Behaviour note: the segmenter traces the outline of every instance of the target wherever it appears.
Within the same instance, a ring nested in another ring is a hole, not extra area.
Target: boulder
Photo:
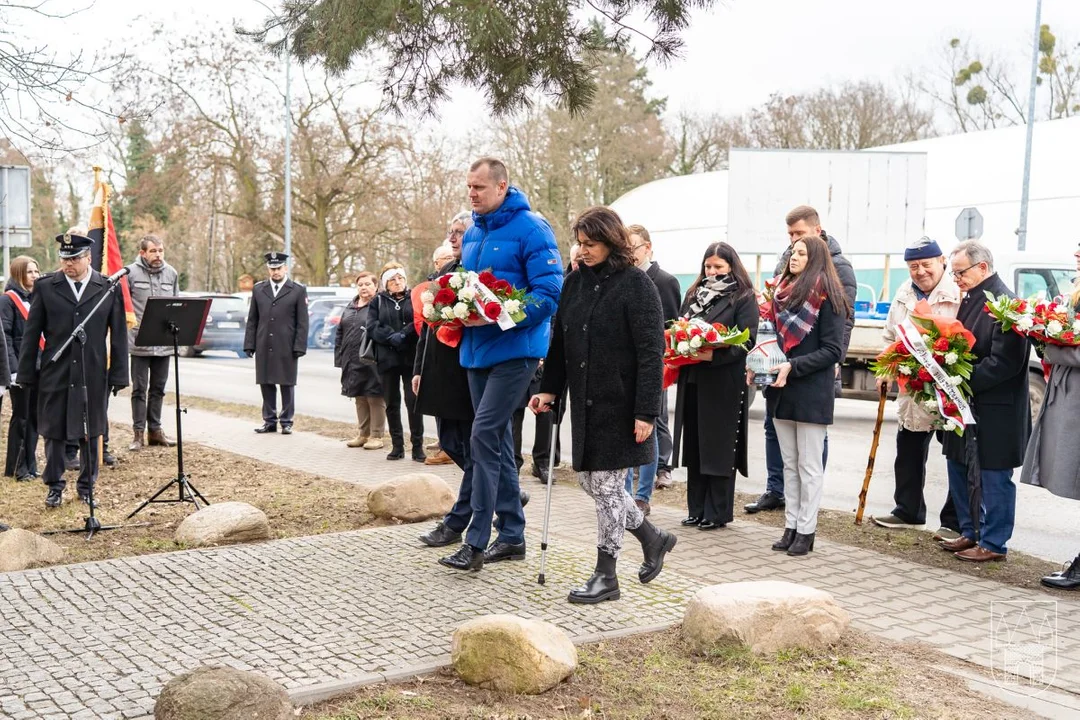
[[[430,473],[413,473],[402,475],[373,487],[369,492],[368,499],[369,510],[375,517],[385,519],[395,519],[411,523],[442,517],[450,510],[455,500],[455,495],[445,481],[438,476]]]
[[[755,653],[764,654],[792,648],[820,649],[837,642],[849,623],[849,616],[835,601],[831,594],[814,588],[782,581],[761,581],[728,583],[705,587],[697,592],[687,606],[682,626],[682,634],[698,652],[726,645],[739,645],[747,647]]]
[[[253,506],[242,502],[224,502],[210,505],[189,516],[182,521],[175,534],[176,542],[193,547],[206,546],[267,539],[270,535],[268,521],[265,513]]]
[[[154,720],[286,720],[294,717],[294,708],[284,688],[277,683],[259,674],[225,667],[200,667],[195,670],[175,677],[166,684],[156,701],[154,709]]]
[[[23,570],[39,566],[60,563],[64,555],[64,549],[50,540],[35,533],[23,529],[13,528],[0,533],[0,572],[7,572]]]
[[[482,617],[466,622],[455,631],[452,638],[451,657],[452,665],[462,680],[468,684],[509,693],[539,694],[557,685],[571,675],[577,664],[576,649],[567,635],[555,625],[544,621],[500,614]]]

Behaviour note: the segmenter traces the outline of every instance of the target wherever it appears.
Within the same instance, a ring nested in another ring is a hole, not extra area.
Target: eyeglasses
[[[60,263],[68,263],[73,264],[89,256],[87,255],[81,255],[73,257],[64,257],[60,258]]]
[[[635,245],[634,245],[630,248],[632,252],[636,252],[639,249],[648,247],[648,243],[643,243]]]
[[[958,271],[952,271],[951,274],[953,278],[958,278],[962,277],[965,273],[981,264],[982,263],[975,263],[962,270]]]
[[[465,230],[453,230],[449,232],[449,237],[461,237],[465,234]]]

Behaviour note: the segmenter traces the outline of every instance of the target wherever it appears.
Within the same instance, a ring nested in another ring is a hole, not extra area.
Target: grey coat
[[[177,296],[179,292],[177,271],[166,263],[158,270],[151,270],[140,257],[129,266],[128,284],[137,325],[128,330],[128,342],[130,355],[157,357],[172,355],[172,348],[165,346],[137,347],[135,342],[146,307],[147,298],[161,296]]]
[[[1027,447],[1021,477],[1021,483],[1043,487],[1058,496],[1073,499],[1080,499],[1080,445],[1076,441],[1076,429],[1080,424],[1080,348],[1051,347],[1047,348],[1045,359],[1052,367],[1044,401]]]

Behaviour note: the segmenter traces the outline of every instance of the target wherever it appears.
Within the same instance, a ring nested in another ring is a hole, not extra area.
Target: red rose
[[[1075,343],[1075,333],[1070,330],[1061,334],[1060,338],[1063,342],[1071,344]]]
[[[698,337],[703,334],[701,328],[697,327],[698,326],[694,326],[690,328],[689,333],[690,337]]]
[[[447,288],[449,285],[450,275],[444,275],[439,277],[437,281],[440,287]]]
[[[484,271],[479,274],[478,278],[480,283],[491,288],[497,280],[493,273],[489,271]]]
[[[932,382],[933,378],[929,371],[925,367],[921,367],[918,371],[917,376],[918,379],[923,382]]]
[[[1025,312],[1027,309],[1027,302],[1024,300],[1019,300],[1015,309],[1019,312]]]
[[[917,393],[922,391],[924,387],[924,382],[916,378],[909,380],[909,387],[912,391]]]
[[[947,415],[954,415],[958,414],[958,406],[954,403],[950,401],[945,401],[943,404],[943,409]]]
[[[496,279],[490,286],[492,290],[498,293],[504,293],[509,294],[513,292],[513,286],[508,281],[501,279]]]
[[[711,329],[705,333],[705,340],[710,343],[715,343],[719,341],[719,335],[715,329]]]
[[[434,303],[446,305],[454,303],[457,298],[456,293],[451,289],[447,287],[444,287],[435,294]]]
[[[901,342],[896,345],[895,353],[901,356],[909,356],[910,354],[905,344]]]
[[[502,311],[501,303],[495,302],[490,302],[484,305],[484,312],[486,317],[490,320],[494,320],[498,318]]]
[[[933,347],[937,352],[944,353],[948,351],[950,346],[948,338],[941,337],[934,343]]]
[[[713,327],[717,332],[722,333],[726,333],[728,329],[727,330],[726,326],[720,323],[713,323]]]
[[[676,341],[679,342],[688,341],[688,336],[685,330],[680,329],[676,331],[675,336]]]

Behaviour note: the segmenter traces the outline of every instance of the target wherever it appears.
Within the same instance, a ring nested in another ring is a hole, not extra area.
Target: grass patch
[[[399,684],[377,684],[345,697],[303,709],[302,720],[497,720],[585,718],[643,720],[762,719],[891,719],[965,717],[1026,718],[1033,716],[972,691],[954,677],[934,667],[949,664],[948,658],[911,644],[894,644],[852,631],[839,645],[821,653],[788,652],[758,657],[741,648],[719,649],[704,655],[692,654],[676,628],[665,632],[633,636],[579,647],[579,670],[567,682],[540,696],[516,696],[470,687],[458,680],[450,670]]]

